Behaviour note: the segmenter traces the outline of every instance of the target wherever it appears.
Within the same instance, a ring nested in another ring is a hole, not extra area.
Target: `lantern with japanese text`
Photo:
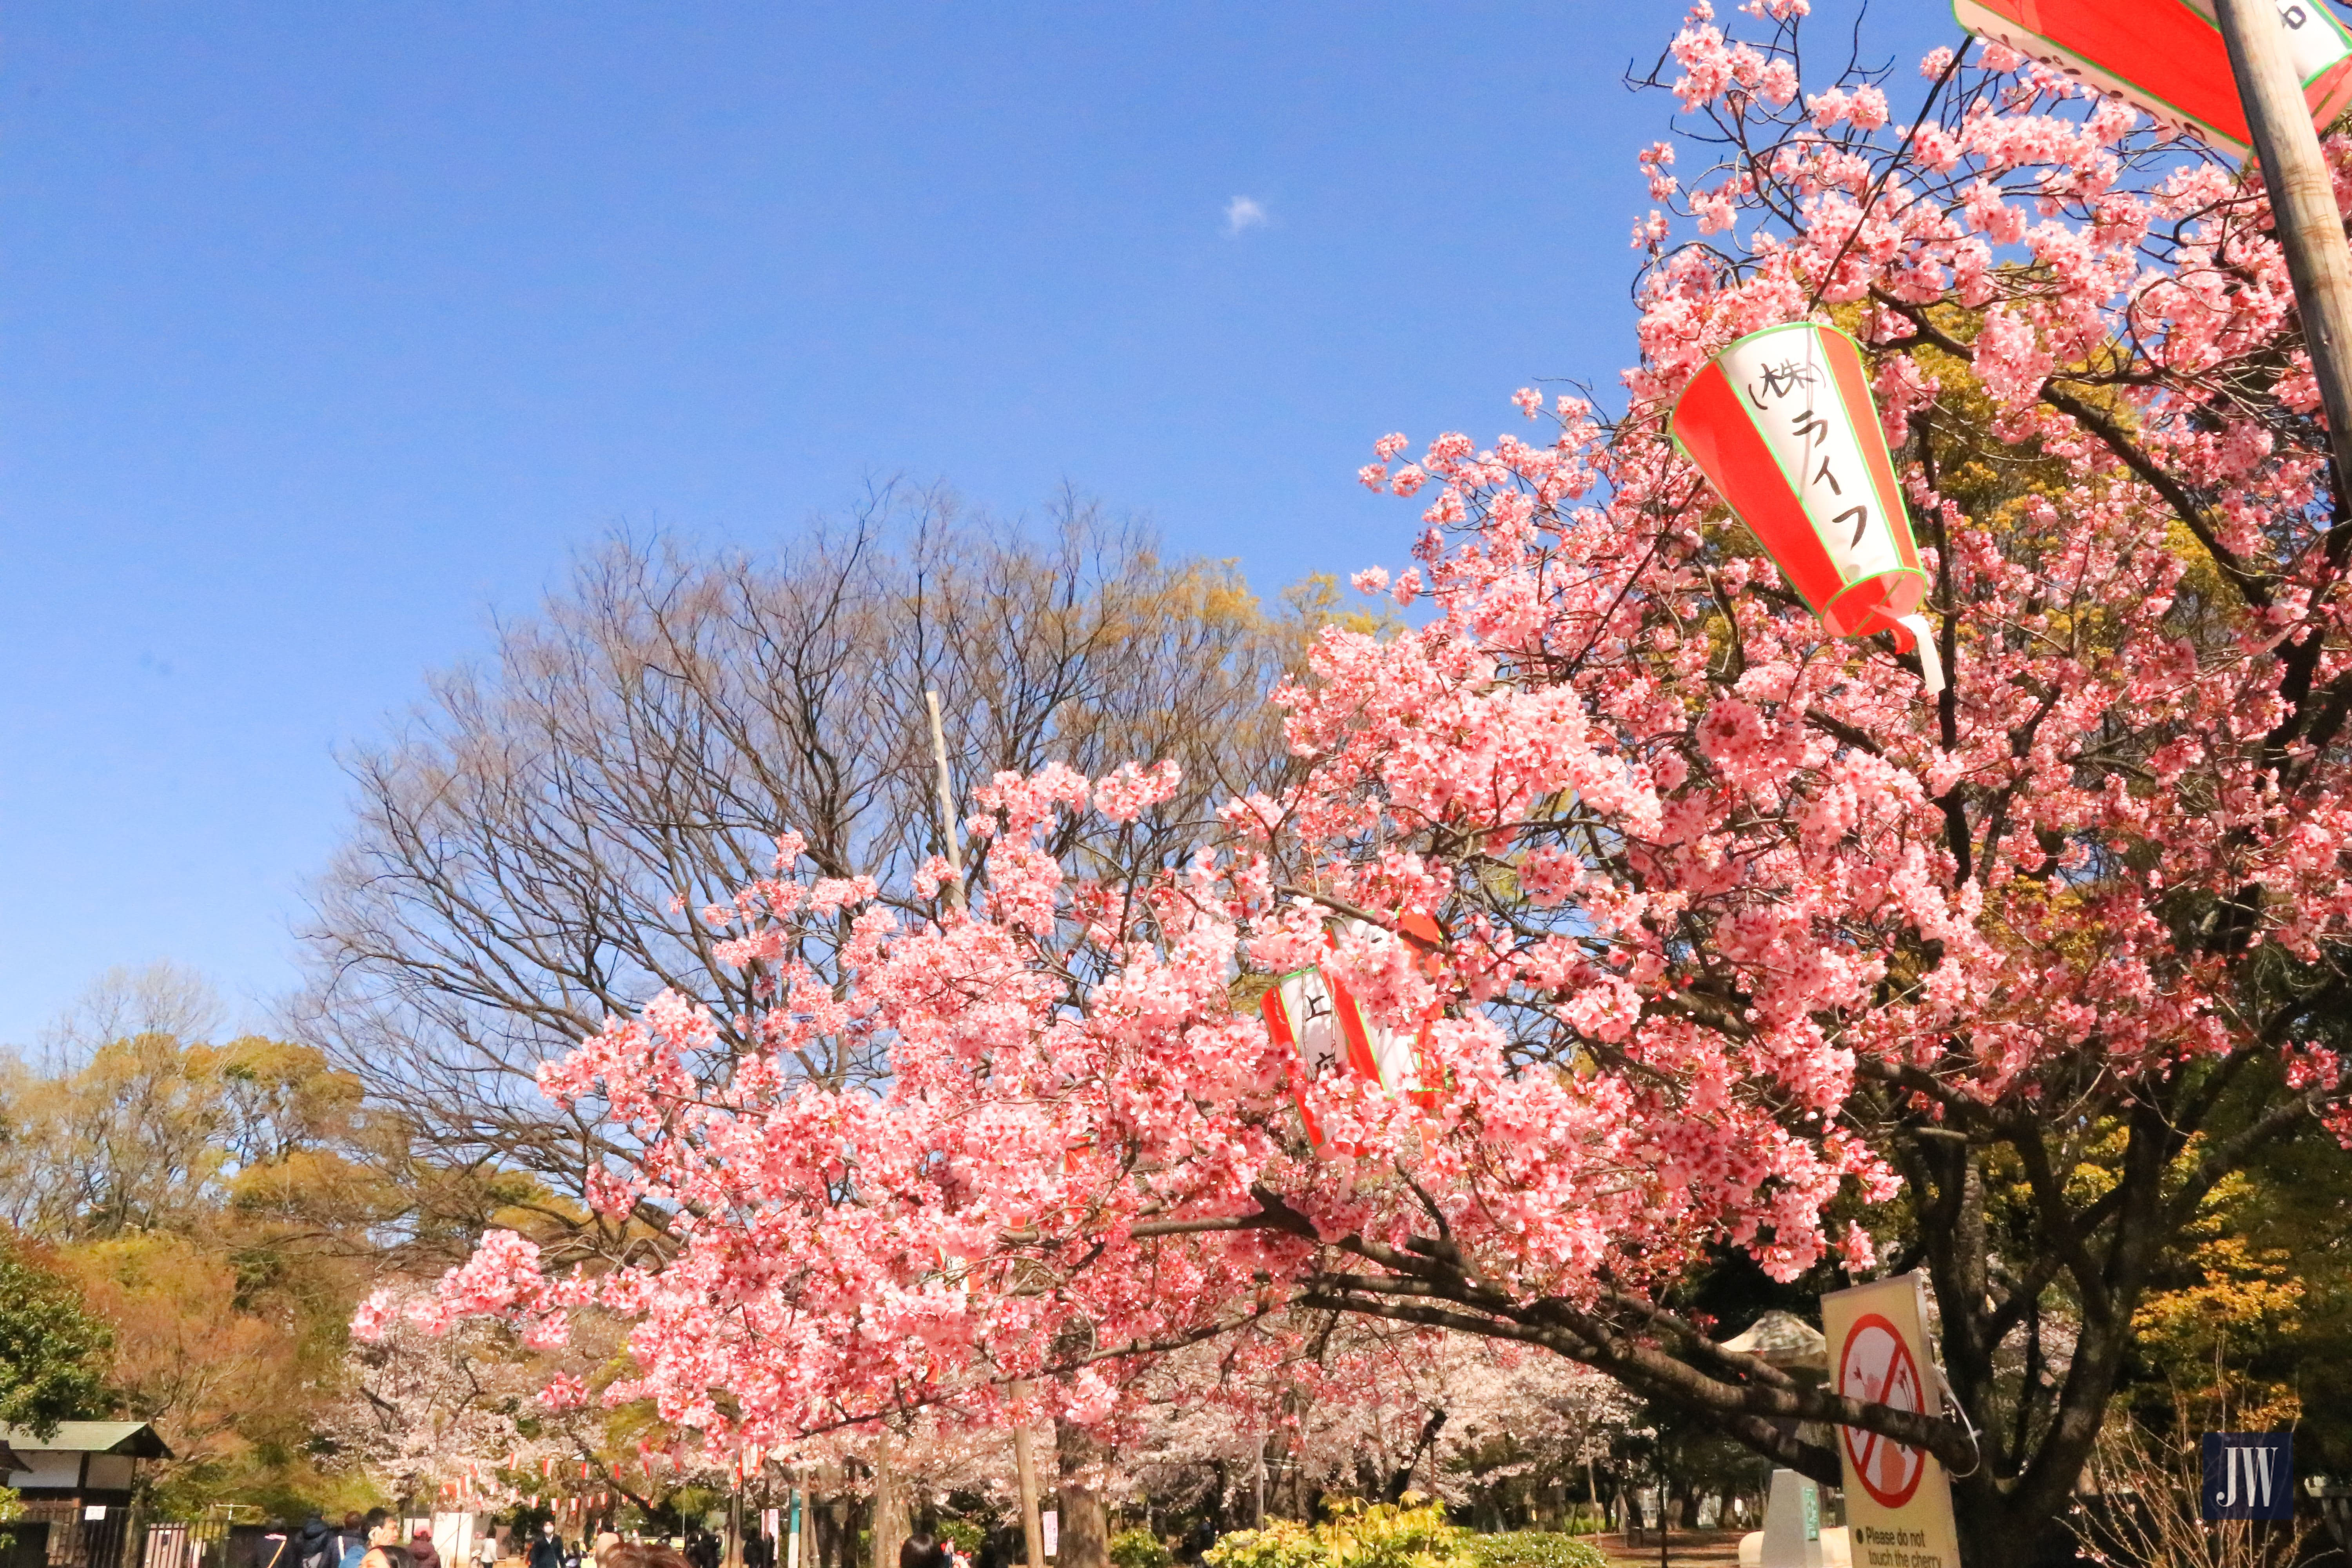
[[[2121,98],[2165,125],[2246,156],[2252,136],[2210,0],[1954,0],[1955,19],[1970,31],[2042,62],[2091,88]],[[2323,130],[2352,102],[2352,35],[2329,13],[2325,0],[2276,0],[2293,62],[2315,124]]]
[[[1343,983],[1316,965],[1282,974],[1261,999],[1261,1010],[1273,1039],[1296,1050],[1309,1079],[1344,1071],[1394,1093],[1408,1093],[1425,1105],[1433,1092],[1424,1074],[1421,1047],[1432,1019],[1424,1018],[1412,1037],[1372,1022]],[[1426,914],[1412,912],[1399,916],[1394,931],[1424,953],[1433,953],[1444,940],[1437,923]],[[1324,1143],[1323,1131],[1302,1100],[1299,1108],[1312,1143]],[[1347,921],[1342,929],[1360,932],[1363,922]]]
[[[1941,691],[1944,679],[1931,633],[1918,609],[1927,584],[1858,346],[1839,330],[1802,321],[1750,333],[1726,347],[1686,386],[1674,409],[1670,434],[1726,503],[1770,554],[1784,577],[1831,632],[1843,637],[1890,632],[1900,648],[1919,652],[1927,692]]]

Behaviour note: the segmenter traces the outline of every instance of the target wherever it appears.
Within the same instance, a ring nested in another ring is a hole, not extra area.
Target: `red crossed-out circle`
[[[1864,1314],[1851,1326],[1840,1353],[1837,1387],[1843,1396],[1913,1412],[1924,1410],[1925,1390],[1919,1370],[1905,1340],[1890,1321],[1879,1314]],[[1853,1473],[1874,1500],[1889,1509],[1902,1507],[1914,1495],[1925,1470],[1925,1453],[1876,1434],[1844,1426],[1840,1430]]]

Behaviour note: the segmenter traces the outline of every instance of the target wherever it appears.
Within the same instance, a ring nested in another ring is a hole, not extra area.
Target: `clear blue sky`
[[[838,503],[873,471],[942,478],[999,511],[1032,507],[1063,479],[1155,520],[1176,549],[1239,556],[1259,587],[1403,556],[1413,510],[1367,497],[1350,479],[1379,433],[1511,427],[1507,394],[1538,375],[1610,379],[1630,353],[1628,227],[1648,206],[1632,156],[1664,129],[1664,100],[1628,96],[1617,78],[1670,37],[1682,7],[1652,0],[1551,0],[1545,5],[602,3],[63,4],[14,5],[0,28],[0,1041],[24,1041],[108,964],[181,960],[257,1009],[293,981],[288,928],[347,810],[333,748],[380,731],[431,668],[480,648],[488,615],[527,609],[576,547],[619,523],[756,542]],[[1883,0],[1866,37],[1907,62],[1954,33],[1943,0]],[[1258,203],[1264,222],[1230,233],[1234,197]]]

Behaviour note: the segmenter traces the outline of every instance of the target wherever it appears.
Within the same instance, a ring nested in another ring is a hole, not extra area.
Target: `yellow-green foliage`
[[[1442,1504],[1410,1498],[1402,1505],[1348,1502],[1336,1505],[1328,1521],[1311,1527],[1276,1519],[1262,1529],[1228,1534],[1203,1555],[1209,1568],[1602,1568],[1605,1561],[1591,1545],[1558,1533],[1528,1531],[1484,1536],[1445,1523]]]
[[[1172,1568],[1173,1554],[1164,1542],[1156,1534],[1145,1529],[1129,1529],[1113,1535],[1108,1544],[1108,1554],[1115,1568]]]
[[[2294,1425],[2301,1404],[2292,1384],[2262,1377],[2252,1369],[2264,1352],[2287,1342],[2297,1330],[2305,1290],[2292,1254],[2262,1245],[2244,1230],[2244,1215],[2257,1194],[2246,1175],[2237,1173],[2217,1185],[2189,1228],[2186,1277],[2176,1288],[2150,1291],[2133,1315],[2140,1353],[2161,1377],[2182,1423],[2217,1429],[2268,1430]]]
[[[1469,1536],[1467,1556],[1474,1568],[1602,1568],[1607,1561],[1593,1544],[1562,1532],[1526,1531]]]

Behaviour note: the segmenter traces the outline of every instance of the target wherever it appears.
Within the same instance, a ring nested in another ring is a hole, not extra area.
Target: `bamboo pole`
[[[2218,18],[2267,184],[2275,223],[2298,301],[2301,322],[2329,426],[2340,493],[2352,493],[2352,257],[2311,112],[2290,57],[2286,26],[2276,0],[2217,0]]]

